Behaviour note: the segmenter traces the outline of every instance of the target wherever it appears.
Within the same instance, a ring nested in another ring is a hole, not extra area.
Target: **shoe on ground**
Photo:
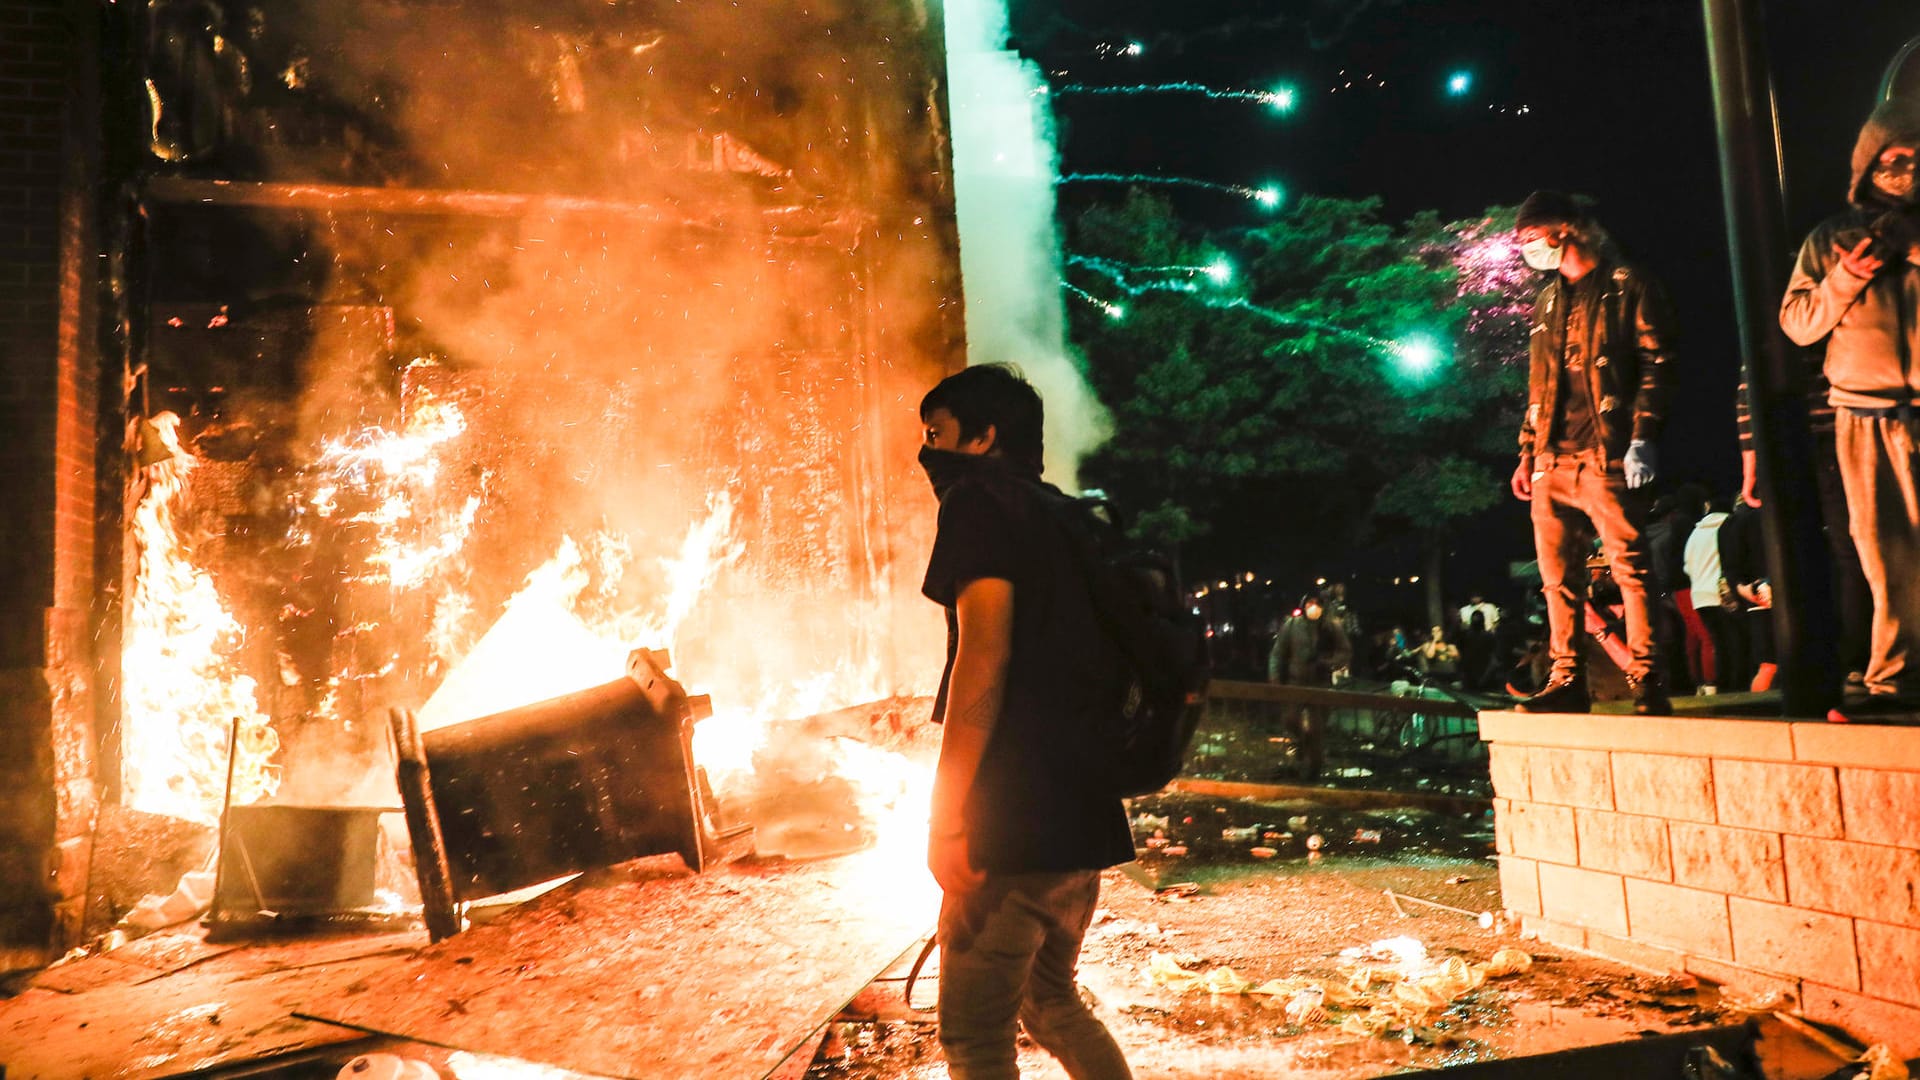
[[[1672,704],[1658,676],[1650,675],[1639,678],[1628,677],[1627,683],[1632,695],[1633,710],[1636,715],[1657,716],[1669,716],[1673,714]]]
[[[1592,709],[1587,685],[1583,677],[1555,675],[1537,692],[1516,704],[1516,711],[1531,713],[1587,713]]]
[[[1872,694],[1863,699],[1847,699],[1829,710],[1827,720],[1832,723],[1873,722],[1904,720],[1920,721],[1920,703],[1905,695],[1885,694]]]

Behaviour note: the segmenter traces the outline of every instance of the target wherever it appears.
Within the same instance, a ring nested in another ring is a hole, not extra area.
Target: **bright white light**
[[[1281,190],[1276,186],[1267,186],[1254,191],[1252,197],[1257,203],[1270,208],[1278,206],[1281,200]]]
[[[1454,96],[1460,96],[1465,94],[1470,90],[1472,83],[1472,77],[1470,73],[1462,71],[1451,75],[1446,83],[1448,93]]]
[[[1122,55],[1136,57],[1144,54],[1145,48],[1144,44],[1137,41],[1129,43],[1122,51]]]
[[[1217,284],[1225,284],[1233,278],[1233,269],[1231,264],[1224,259],[1218,259],[1207,266],[1204,271],[1207,277]]]
[[[1440,361],[1440,350],[1432,341],[1423,337],[1416,337],[1395,342],[1389,347],[1402,370],[1410,375],[1423,376],[1430,374]]]
[[[1110,303],[1105,304],[1105,311],[1109,318],[1116,321],[1124,319],[1127,310],[1121,305]]]
[[[1297,92],[1291,85],[1283,85],[1275,88],[1269,93],[1269,103],[1275,110],[1284,113],[1291,112],[1297,104]]]

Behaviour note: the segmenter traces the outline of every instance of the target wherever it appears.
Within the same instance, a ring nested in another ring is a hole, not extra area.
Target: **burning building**
[[[716,740],[751,738],[726,715],[801,716],[915,690],[937,667],[938,623],[912,603],[931,507],[913,467],[914,403],[928,384],[964,361],[939,12],[917,1],[688,5],[648,1],[532,5],[509,0],[99,4],[30,0],[0,10],[0,334],[6,438],[0,734],[0,968],[36,963],[119,914],[101,881],[134,837],[192,837],[231,801],[390,802],[385,710],[416,707],[425,728],[495,712],[618,677],[627,648],[670,648],[677,678],[717,697]]]

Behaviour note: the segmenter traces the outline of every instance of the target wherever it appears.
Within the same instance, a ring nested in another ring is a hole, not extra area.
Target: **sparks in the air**
[[[1069,282],[1062,281],[1060,285],[1071,294],[1081,299],[1105,314],[1111,319],[1118,321],[1124,318],[1126,310],[1123,306],[1103,299]]]
[[[1270,91],[1268,104],[1277,111],[1283,113],[1291,113],[1297,104],[1297,93],[1294,87],[1290,85],[1280,85]]]
[[[1278,206],[1283,198],[1279,187],[1274,185],[1259,188],[1186,177],[1143,174],[1092,173],[1075,173],[1059,176],[1058,184],[1092,183],[1153,186],[1183,187],[1229,194],[1250,200],[1270,209]]]
[[[1056,97],[1077,95],[1094,96],[1194,95],[1213,100],[1250,102],[1267,105],[1285,112],[1293,107],[1295,96],[1291,88],[1271,90],[1258,90],[1219,88],[1191,81],[1107,86],[1080,84],[1070,84],[1054,88],[1051,93]]]

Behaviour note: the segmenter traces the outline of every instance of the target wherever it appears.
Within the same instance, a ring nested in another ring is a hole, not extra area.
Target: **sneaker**
[[[1627,683],[1632,695],[1634,713],[1638,715],[1657,716],[1670,716],[1673,712],[1671,702],[1659,677],[1652,674],[1638,678],[1628,676]]]
[[[1515,705],[1517,711],[1529,713],[1588,713],[1591,707],[1588,688],[1583,675],[1554,674],[1540,690]]]

